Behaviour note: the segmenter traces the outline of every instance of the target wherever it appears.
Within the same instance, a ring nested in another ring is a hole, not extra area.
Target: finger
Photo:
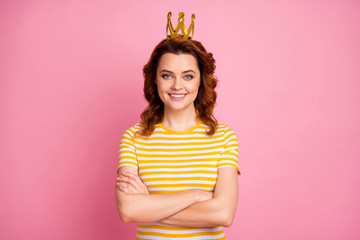
[[[123,181],[121,177],[117,177],[116,180],[116,182],[120,182]]]
[[[140,189],[141,187],[142,191],[142,192],[147,193],[149,193],[148,189],[146,185],[141,179],[139,176],[136,176],[134,179],[138,185]]]
[[[126,183],[118,183],[117,186],[120,190],[122,190],[127,187],[128,184]]]
[[[131,173],[125,172],[126,176],[127,176],[135,180],[137,184],[141,186],[141,185],[145,185],[144,184],[141,179],[140,176],[136,175]]]
[[[132,184],[132,185],[134,188],[136,193],[149,193],[147,186],[143,183],[141,179],[138,175],[127,172],[123,172],[122,175],[122,177],[126,178],[126,179],[128,183]],[[126,174],[126,177],[125,176]]]
[[[118,186],[121,191],[127,193],[134,193],[134,189],[131,187],[132,186],[126,183],[120,183],[122,184],[118,184],[120,185]]]
[[[127,182],[131,184],[136,188],[140,188],[140,187],[142,183],[140,179],[141,184],[138,183],[139,176],[138,178],[138,176],[133,174],[129,174],[128,176],[119,178],[122,180],[123,178],[125,183],[126,182]]]
[[[128,188],[132,193],[149,193],[147,187],[142,183],[143,184],[139,186],[135,181],[130,179],[130,181],[128,182],[121,181],[117,182],[118,185],[124,187]]]
[[[129,193],[139,193],[139,191],[130,184],[126,183],[122,183],[120,184],[121,190],[122,188],[124,192]]]
[[[126,193],[130,193],[129,190],[130,189],[125,188],[127,187],[121,186],[120,185],[120,189],[121,191]]]
[[[126,188],[131,192],[129,193],[139,193],[132,185],[128,185]]]
[[[148,193],[148,189],[145,183],[140,180],[142,179],[137,178],[136,181],[139,186],[139,187],[141,190],[141,192],[146,193]]]
[[[117,177],[116,180],[118,182],[128,182],[128,179],[130,178],[126,177]]]
[[[125,172],[121,172],[121,175],[127,176],[132,173],[128,172],[124,171]]]
[[[122,175],[130,177],[137,176],[137,177],[139,176],[130,172],[122,172]]]
[[[133,177],[132,180],[131,178],[129,183],[136,188],[139,189],[141,188],[139,184],[137,183],[136,178],[134,179]]]
[[[118,182],[125,182],[130,183],[131,179],[130,177],[119,177],[115,180]]]
[[[121,182],[117,183],[119,187],[120,186],[126,187],[130,185],[130,183],[124,182]]]
[[[134,179],[139,185],[143,185],[144,184],[140,177],[141,176],[138,176],[134,177]]]
[[[141,190],[133,186],[131,183],[119,182],[118,185],[120,187],[125,188],[129,190],[134,193],[140,193],[141,191]]]

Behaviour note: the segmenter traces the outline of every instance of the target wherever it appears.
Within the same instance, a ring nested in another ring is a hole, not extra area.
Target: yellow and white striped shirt
[[[138,133],[142,128],[139,123],[134,125],[125,132],[121,140],[119,148],[119,158],[118,167],[126,165],[132,166],[137,168],[140,177],[149,190],[150,194],[165,193],[171,193],[194,189],[199,189],[213,193],[217,177],[217,169],[223,167],[234,167],[238,169],[238,174],[240,174],[238,163],[238,144],[237,139],[233,131],[227,125],[219,124],[214,136],[207,136],[205,131],[210,130],[208,126],[199,121],[196,126],[187,131],[179,132],[170,130],[166,128],[160,123],[155,126],[155,130],[151,136],[147,137],[142,136]],[[189,227],[180,227],[159,223],[137,224],[136,239],[154,239],[158,240],[173,239],[187,239],[191,240],[210,239],[225,239],[224,233],[222,227],[197,228]]]

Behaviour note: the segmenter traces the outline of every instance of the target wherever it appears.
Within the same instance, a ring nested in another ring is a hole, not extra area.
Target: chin
[[[168,107],[168,108],[175,111],[179,111],[188,109],[188,108],[192,106],[190,105],[185,105],[177,106],[171,105],[169,106]]]

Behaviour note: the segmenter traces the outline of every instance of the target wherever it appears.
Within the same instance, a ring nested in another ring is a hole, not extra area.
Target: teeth
[[[171,94],[169,95],[176,98],[180,98],[185,96],[185,94]]]

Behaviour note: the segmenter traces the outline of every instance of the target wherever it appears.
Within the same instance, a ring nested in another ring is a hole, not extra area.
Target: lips
[[[185,100],[185,98],[187,94],[185,93],[169,93],[170,99],[174,101],[182,101],[184,98]]]
[[[180,98],[185,97],[186,94],[181,94],[183,93],[179,94],[181,93],[178,94],[172,93],[168,94],[172,97],[176,98]]]

